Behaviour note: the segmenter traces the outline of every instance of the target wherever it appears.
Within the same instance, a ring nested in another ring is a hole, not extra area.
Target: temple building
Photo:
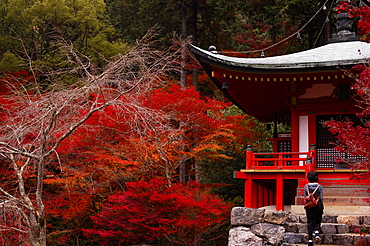
[[[253,146],[249,146],[246,155],[246,164],[245,169],[235,171],[235,178],[245,179],[244,192],[244,207],[256,208],[274,205],[277,210],[284,210],[285,205],[295,206],[299,207],[302,203],[303,187],[307,182],[306,175],[311,170],[318,172],[319,180],[325,187],[325,206],[355,206],[359,208],[369,209],[370,194],[369,190],[370,180],[362,180],[350,179],[354,174],[368,170],[352,170],[343,163],[337,163],[338,156],[348,161],[361,161],[362,157],[357,157],[336,151],[332,143],[337,140],[322,124],[325,120],[349,118],[356,121],[355,113],[361,112],[351,94],[351,84],[355,82],[353,76],[358,76],[360,71],[353,67],[358,64],[367,64],[370,58],[370,44],[359,40],[353,32],[349,31],[348,21],[349,17],[343,13],[337,16],[337,25],[338,33],[333,35],[329,43],[323,46],[296,53],[271,57],[251,58],[241,58],[226,56],[216,50],[205,50],[194,46],[190,47],[192,52],[204,70],[219,90],[237,106],[248,114],[263,122],[285,122],[291,126],[291,132],[276,133],[272,139],[273,145],[273,153],[253,153]]]

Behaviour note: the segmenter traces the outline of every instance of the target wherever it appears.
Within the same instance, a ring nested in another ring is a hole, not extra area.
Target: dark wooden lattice
[[[338,163],[338,160],[343,160],[351,162],[364,160],[364,157],[352,156],[347,153],[344,153],[334,150],[335,144],[337,141],[336,136],[329,132],[327,128],[323,127],[323,123],[328,120],[334,119],[337,120],[344,120],[348,118],[350,120],[356,124],[361,124],[360,119],[353,115],[318,115],[316,119],[317,139],[316,143],[317,153],[317,168],[334,168],[335,163]]]
[[[278,143],[278,152],[291,152],[291,140],[279,140]]]
[[[288,140],[279,140],[278,143],[278,152],[291,152],[291,141],[290,139]],[[283,155],[284,158],[291,158],[291,155]],[[291,166],[291,161],[287,161],[287,166]]]

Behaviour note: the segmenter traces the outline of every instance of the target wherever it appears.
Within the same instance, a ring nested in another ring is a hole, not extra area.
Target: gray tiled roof
[[[332,43],[316,48],[296,53],[272,57],[256,58],[237,58],[223,55],[204,50],[194,46],[192,47],[205,55],[210,59],[221,63],[241,67],[264,69],[285,69],[300,68],[323,67],[341,66],[358,64],[363,63],[367,63],[370,59],[370,43],[359,41],[353,41],[351,42],[346,42]]]

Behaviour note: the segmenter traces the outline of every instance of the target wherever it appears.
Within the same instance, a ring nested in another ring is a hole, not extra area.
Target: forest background
[[[212,44],[224,52],[235,51],[233,55],[253,57],[284,54],[304,50],[325,44],[334,30],[336,1],[286,0],[238,1],[218,0],[126,0],[1,0],[0,9],[0,118],[0,206],[0,242],[4,245],[131,245],[145,242],[160,245],[226,245],[229,215],[232,206],[242,205],[242,182],[233,178],[233,172],[244,167],[246,146],[251,143],[256,151],[270,151],[267,139],[273,135],[274,123],[261,123],[237,109],[219,93],[186,49],[189,42],[205,49]],[[360,1],[353,1],[352,15],[366,24]],[[359,25],[358,30],[366,40],[367,26]],[[278,131],[287,131],[288,127],[278,124]]]

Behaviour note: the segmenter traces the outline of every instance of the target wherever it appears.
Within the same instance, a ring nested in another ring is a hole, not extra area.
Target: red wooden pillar
[[[284,209],[284,184],[283,175],[282,173],[278,173],[276,177],[276,210],[279,211],[283,211]]]
[[[274,204],[275,204],[275,199],[276,195],[274,189],[270,187],[269,190],[269,205]]]
[[[266,206],[271,205],[270,200],[270,191],[267,184],[266,183],[263,187],[264,201],[263,207],[264,206]]]
[[[257,195],[256,193],[257,199],[257,208],[265,206],[264,205],[264,198],[265,200],[264,196],[263,187],[263,183],[260,182],[256,184],[257,188]]]
[[[247,179],[245,180],[244,195],[244,207],[253,208],[254,208],[255,200],[255,196],[253,196],[253,185],[252,174],[248,173],[247,175]]]
[[[253,155],[252,146],[250,145],[247,146],[246,157],[246,169],[251,169],[252,167],[252,157]]]

